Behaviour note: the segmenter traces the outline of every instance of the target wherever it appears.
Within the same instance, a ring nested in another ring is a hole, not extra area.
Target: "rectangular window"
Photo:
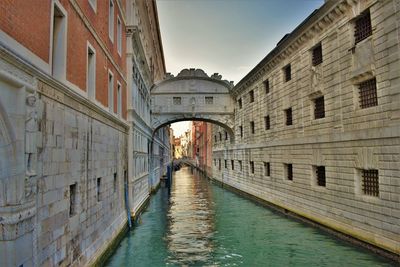
[[[372,79],[368,80],[359,84],[359,95],[360,107],[362,108],[366,108],[376,106],[378,105],[377,91],[376,84],[376,77]]]
[[[315,171],[316,171],[317,185],[325,187],[326,185],[326,181],[325,166],[316,166]]]
[[[249,92],[250,102],[250,103],[254,102],[254,90],[252,90]]]
[[[292,164],[283,164],[285,165],[285,169],[286,179],[292,181],[293,179],[293,168]]]
[[[222,141],[222,135],[220,131],[219,134],[219,140]]]
[[[265,116],[264,118],[265,126],[265,130],[269,130],[270,128],[270,116]]]
[[[239,126],[240,137],[243,138],[243,127],[241,126]]]
[[[119,17],[117,17],[117,49],[120,56],[122,52],[122,26],[121,21]]]
[[[218,169],[221,170],[221,159],[218,159]]]
[[[214,104],[213,103],[213,97],[205,97],[205,104],[210,105]]]
[[[270,162],[264,162],[264,175],[266,176],[270,176]]]
[[[214,135],[215,144],[217,141],[217,135]]]
[[[255,132],[255,125],[254,121],[251,121],[250,124],[250,129],[252,134],[256,133]]]
[[[225,140],[228,140],[228,134],[226,130],[225,133]]]
[[[113,180],[113,192],[116,193],[117,191],[117,173],[114,173]]]
[[[359,16],[358,16],[355,21],[355,30],[354,34],[355,38],[355,44],[356,44],[361,41],[372,35],[372,28],[370,14],[369,10],[366,11]]]
[[[224,160],[224,166],[226,170],[227,168],[227,160]]]
[[[321,44],[320,44],[313,48],[312,53],[312,65],[315,66],[316,66],[322,63],[323,62],[322,53],[322,48]]]
[[[218,165],[216,163],[216,159],[214,159],[214,166]]]
[[[243,171],[242,161],[240,160],[238,161],[239,165],[239,170],[242,171]]]
[[[292,108],[287,109],[285,110],[286,120],[286,125],[288,125],[288,126],[293,124],[292,117]]]
[[[101,199],[101,178],[97,178],[97,201],[100,201]]]
[[[176,105],[181,105],[181,97],[173,97],[173,104]]]
[[[113,0],[109,0],[109,14],[108,19],[109,24],[108,22],[109,31],[109,37],[111,41],[114,41],[114,5]]]
[[[249,163],[250,169],[250,173],[253,174],[254,174],[254,161],[250,161],[250,165]]]
[[[283,70],[284,70],[285,83],[286,82],[287,82],[291,80],[291,65],[289,64],[286,66],[285,66]]]
[[[66,69],[66,42],[67,44],[66,35],[67,20],[65,15],[61,9],[58,5],[54,5],[53,23],[52,50],[52,66],[51,64],[52,70],[52,74],[55,78],[60,79],[65,79]]]
[[[365,195],[375,196],[378,197],[379,195],[379,177],[378,170],[362,170],[362,190]]]
[[[122,93],[121,86],[118,82],[117,85],[117,113],[120,117],[122,114]]]
[[[267,80],[266,80],[263,82],[265,90],[265,92],[267,95],[270,91],[270,86],[268,78]]]
[[[234,170],[234,160],[231,160],[231,169]]]
[[[109,74],[108,83],[108,102],[109,110],[110,112],[114,112],[114,83],[113,76],[110,72]]]
[[[95,94],[96,74],[96,61],[95,52],[92,48],[88,46],[87,55],[87,91],[89,99],[95,100]]]
[[[70,184],[69,190],[70,196],[70,200],[69,215],[70,217],[76,214],[76,192],[77,184],[75,183],[71,185]]]
[[[242,101],[241,97],[238,101],[239,110],[240,109],[242,109]]]
[[[324,118],[325,116],[324,96],[322,96],[315,99],[314,100],[314,115],[315,119],[317,119]]]

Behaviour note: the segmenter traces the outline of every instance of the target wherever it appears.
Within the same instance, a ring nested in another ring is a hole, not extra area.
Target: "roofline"
[[[164,55],[162,41],[161,36],[159,23],[158,12],[156,0],[153,0],[152,2],[155,13],[155,17],[157,32],[159,44],[160,49],[161,53],[162,60],[164,71],[164,76],[166,73],[166,68]]]

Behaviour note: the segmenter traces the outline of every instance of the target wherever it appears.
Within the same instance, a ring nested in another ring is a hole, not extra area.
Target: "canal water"
[[[184,168],[174,173],[173,184],[170,192],[163,187],[151,198],[149,206],[140,219],[133,230],[129,232],[120,244],[115,253],[106,264],[106,266],[247,266],[341,266],[392,266],[389,261],[361,248],[356,247],[316,229],[253,202],[215,185],[211,182],[197,174],[192,174],[190,168]]]

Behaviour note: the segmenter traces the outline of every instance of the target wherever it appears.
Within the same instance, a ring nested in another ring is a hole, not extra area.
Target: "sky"
[[[270,52],[284,35],[291,32],[309,15],[323,4],[325,0],[157,0],[158,14],[166,67],[166,71],[175,75],[185,68],[201,68],[209,75],[218,72],[225,79],[232,81],[236,84]],[[172,125],[176,137],[184,132],[190,124],[189,122],[180,122]]]

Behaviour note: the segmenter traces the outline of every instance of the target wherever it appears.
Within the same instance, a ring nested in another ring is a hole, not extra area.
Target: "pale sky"
[[[185,68],[201,68],[209,75],[217,72],[221,74],[223,79],[232,80],[236,84],[272,50],[283,36],[293,30],[309,15],[323,4],[325,0],[157,0],[157,5],[166,67],[167,71],[175,75]],[[189,125],[188,121],[172,125],[177,137],[186,130]]]

